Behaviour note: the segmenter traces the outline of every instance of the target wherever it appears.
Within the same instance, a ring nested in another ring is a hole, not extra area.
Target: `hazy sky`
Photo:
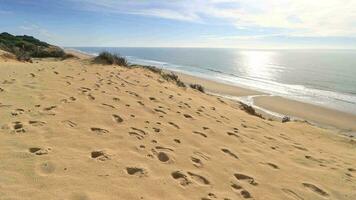
[[[0,32],[8,32],[14,34],[25,34],[32,35],[48,42],[63,46],[148,46],[183,47],[223,47],[246,48],[356,48],[356,0],[145,0],[133,0],[129,1],[115,0],[0,0]]]

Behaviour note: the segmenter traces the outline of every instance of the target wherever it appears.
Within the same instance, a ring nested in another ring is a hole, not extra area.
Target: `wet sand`
[[[284,115],[304,119],[327,128],[335,128],[339,129],[343,131],[349,131],[356,132],[356,115],[351,114],[331,109],[318,106],[289,99],[277,96],[270,96],[258,91],[254,90],[213,81],[181,73],[174,72],[181,78],[181,80],[187,83],[194,83],[201,84],[209,92],[217,94],[240,97],[247,96],[253,96],[258,95],[252,98],[255,105],[264,109]]]
[[[297,101],[287,99],[282,97],[274,96],[262,96],[253,98],[256,105],[272,111],[286,115],[293,116],[323,125],[333,127],[335,127],[344,131],[349,131],[356,132],[356,116],[351,114],[318,106]]]

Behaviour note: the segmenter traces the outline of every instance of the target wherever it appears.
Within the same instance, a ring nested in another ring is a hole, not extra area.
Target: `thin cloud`
[[[151,0],[144,1],[134,0],[130,1],[114,0],[75,0],[79,8],[99,12],[104,12],[134,14],[157,17],[167,19],[193,22],[200,23],[209,23],[209,19],[214,18],[231,24],[235,26],[239,29],[250,29],[255,30],[260,28],[289,30],[291,36],[319,37],[338,36],[355,37],[356,33],[356,0],[325,0],[321,1],[305,0],[201,0],[173,0],[169,1]]]
[[[22,25],[18,27],[20,29],[26,32],[27,34],[40,36],[42,38],[51,39],[55,38],[55,35],[50,32],[50,31],[35,24],[25,24],[27,25]]]

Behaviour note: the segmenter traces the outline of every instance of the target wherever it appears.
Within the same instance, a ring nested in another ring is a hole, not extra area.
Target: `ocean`
[[[130,63],[147,65],[151,65],[200,77],[220,82],[265,92],[274,95],[282,96],[287,98],[330,108],[354,114],[356,114],[356,50],[251,50],[220,48],[120,48],[86,47],[76,47],[73,48],[88,53],[96,55],[105,50],[114,53],[118,53],[127,58]]]

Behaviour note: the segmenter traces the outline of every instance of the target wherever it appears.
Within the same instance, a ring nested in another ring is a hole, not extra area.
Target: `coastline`
[[[351,114],[336,110],[290,99],[279,96],[271,96],[265,93],[237,86],[230,85],[213,81],[179,72],[171,71],[177,74],[182,81],[189,84],[194,84],[194,83],[202,85],[208,93],[215,94],[222,96],[228,95],[226,96],[240,97],[236,100],[241,101],[239,98],[246,97],[244,98],[251,97],[250,102],[252,106],[256,107],[258,112],[267,118],[271,118],[275,119],[279,117],[269,113],[279,114],[282,116],[288,116],[292,118],[302,119],[324,128],[335,128],[343,132],[356,132],[356,126],[354,122],[356,121],[356,115]]]
[[[354,122],[356,121],[356,115],[308,103],[298,101],[279,96],[270,96],[269,94],[247,88],[242,87],[219,82],[188,74],[183,72],[178,72],[173,70],[165,69],[163,70],[177,74],[181,80],[187,84],[199,84],[203,86],[208,93],[246,103],[243,99],[247,100],[247,103],[255,107],[257,112],[261,114],[266,118],[277,120],[284,116],[307,121],[320,127],[330,129],[336,129],[341,132],[353,135],[356,131],[356,126]],[[67,52],[75,55],[81,58],[90,58],[94,56],[86,53],[72,49],[66,49]]]

